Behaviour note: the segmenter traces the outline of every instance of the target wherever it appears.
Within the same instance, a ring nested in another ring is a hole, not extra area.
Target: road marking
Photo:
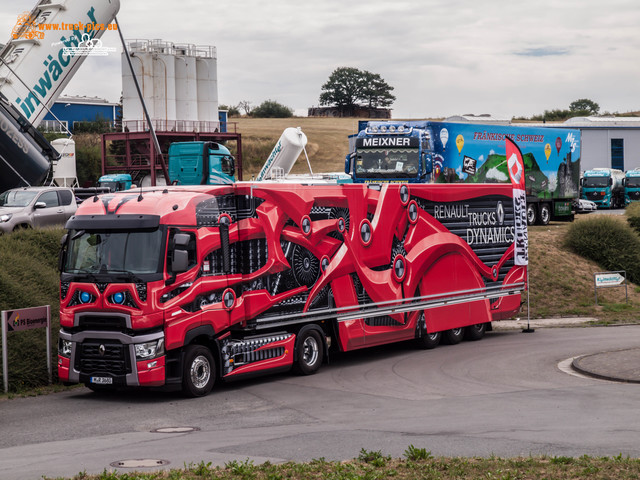
[[[563,372],[570,375],[581,378],[586,379],[605,382],[610,383],[626,383],[624,382],[620,382],[615,380],[611,380],[600,378],[595,377],[583,374],[573,369],[572,365],[574,360],[583,357],[583,355],[580,356],[572,357],[562,361],[557,364],[558,368]]]

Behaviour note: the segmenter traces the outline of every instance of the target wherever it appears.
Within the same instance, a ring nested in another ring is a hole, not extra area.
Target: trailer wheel
[[[537,220],[537,208],[535,204],[527,204],[527,224],[530,226],[535,224]]]
[[[423,336],[416,339],[416,341],[419,347],[425,349],[432,349],[436,347],[440,344],[442,337],[442,332],[427,333],[425,332]]]
[[[215,382],[216,375],[215,362],[209,349],[201,345],[189,345],[186,349],[184,358],[182,383],[182,387],[184,394],[190,397],[198,397],[207,395],[211,390]]]
[[[540,206],[540,210],[539,221],[541,225],[548,225],[551,217],[550,208],[549,204],[544,203]]]
[[[461,342],[464,336],[465,328],[454,328],[443,332],[442,338],[445,343],[451,345],[457,344]]]
[[[472,325],[465,328],[465,339],[473,341],[479,340],[483,338],[485,334],[487,325],[486,323],[481,323]]]
[[[296,360],[294,366],[294,371],[299,374],[304,375],[310,375],[316,373],[319,369],[323,360],[324,348],[322,336],[316,328],[303,328],[299,333],[296,342]]]

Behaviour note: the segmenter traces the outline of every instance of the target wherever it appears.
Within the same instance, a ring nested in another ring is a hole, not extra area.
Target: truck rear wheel
[[[441,332],[427,333],[425,331],[424,335],[416,339],[416,341],[419,347],[425,349],[432,349],[438,346],[440,343],[442,336]]]
[[[539,221],[541,225],[548,225],[551,217],[550,208],[549,204],[543,203],[545,204],[541,204],[540,208]]]
[[[527,224],[530,226],[535,224],[537,220],[537,208],[535,204],[527,204]]]
[[[210,350],[206,347],[201,345],[189,345],[186,349],[184,358],[182,383],[182,387],[184,394],[190,397],[198,397],[207,395],[213,387],[216,377],[215,362]]]
[[[452,345],[457,344],[461,342],[464,336],[465,328],[454,328],[443,332],[442,338],[446,344]]]
[[[316,373],[319,369],[323,360],[324,350],[324,344],[320,332],[314,328],[303,328],[299,333],[296,342],[296,360],[294,366],[294,371],[299,374],[304,375],[310,375]]]
[[[465,339],[473,341],[479,340],[483,338],[486,331],[487,323],[481,323],[479,324],[472,325],[465,328]]]

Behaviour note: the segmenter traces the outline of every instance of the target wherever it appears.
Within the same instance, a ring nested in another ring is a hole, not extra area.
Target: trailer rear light
[[[146,360],[155,358],[159,356],[164,355],[165,351],[164,346],[164,338],[158,339],[160,340],[138,344],[134,344],[135,349],[136,359],[139,360]]]

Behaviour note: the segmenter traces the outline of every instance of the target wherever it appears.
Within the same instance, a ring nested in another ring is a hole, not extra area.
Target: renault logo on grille
[[[100,356],[104,356],[106,351],[105,345],[103,344],[101,344],[98,349]]]
[[[496,212],[499,225],[504,225],[505,213],[503,205],[501,201],[500,200],[497,204]]]

